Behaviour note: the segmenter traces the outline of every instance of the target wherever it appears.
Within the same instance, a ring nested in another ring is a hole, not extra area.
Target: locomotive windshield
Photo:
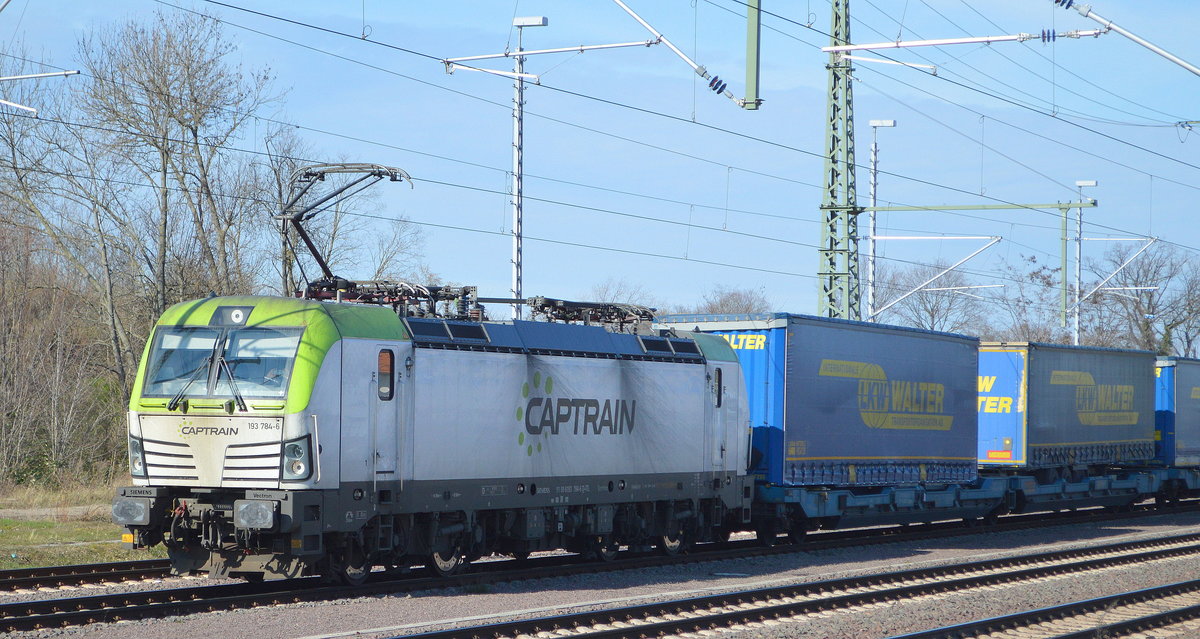
[[[298,328],[252,327],[223,328],[205,327],[164,327],[158,327],[149,357],[142,396],[171,397],[199,397],[229,399],[254,398],[284,398],[302,331]]]

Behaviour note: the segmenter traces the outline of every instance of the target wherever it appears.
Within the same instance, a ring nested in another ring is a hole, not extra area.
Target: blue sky
[[[607,278],[626,280],[667,304],[693,304],[715,286],[762,288],[778,310],[814,312],[827,54],[828,0],[764,1],[764,8],[785,17],[763,16],[762,110],[746,112],[708,90],[684,63],[663,46],[531,57],[526,70],[541,75],[543,86],[527,88],[525,294],[578,299]],[[898,128],[881,131],[880,203],[915,205],[1057,202],[1076,198],[1075,180],[1095,178],[1100,206],[1085,213],[1088,237],[1158,236],[1179,244],[1194,258],[1200,242],[1192,217],[1200,180],[1199,136],[1172,123],[1200,119],[1200,78],[1114,33],[1093,39],[927,48],[885,53],[894,59],[937,65],[939,74],[880,64],[856,64],[855,105],[860,166],[868,164],[869,119],[897,119]],[[401,166],[417,179],[416,189],[383,187],[384,214],[406,216],[424,228],[426,262],[450,282],[478,285],[483,296],[507,296],[510,274],[511,80],[470,72],[445,73],[439,62],[381,45],[386,43],[439,58],[499,52],[514,45],[513,16],[546,15],[551,25],[526,31],[526,49],[645,40],[646,30],[608,1],[337,2],[234,0],[231,4],[369,38],[346,38],[196,0],[182,5],[221,17],[245,67],[270,67],[287,96],[269,116],[336,135],[301,132],[323,156]],[[852,0],[854,42],[1092,29],[1098,25],[1047,0]],[[880,215],[880,234],[1004,236],[1004,240],[968,266],[976,284],[997,284],[1000,260],[1029,255],[1057,265],[1060,244],[1057,210],[981,213],[892,213]],[[630,6],[739,95],[744,91],[744,7],[735,0],[630,0]],[[79,33],[172,7],[147,0],[83,3],[60,0],[14,0],[0,16],[0,31],[57,66],[70,67]],[[1200,63],[1199,5],[1181,0],[1092,3],[1097,12],[1191,62]],[[981,241],[883,242],[881,252],[893,265],[959,259]],[[859,203],[867,204],[868,172],[858,169]],[[1097,257],[1104,243],[1086,243],[1087,256]]]

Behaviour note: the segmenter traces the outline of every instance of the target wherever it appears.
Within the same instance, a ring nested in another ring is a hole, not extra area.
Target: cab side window
[[[394,395],[394,352],[389,349],[382,349],[378,355],[378,368],[377,373],[378,395],[379,399],[383,401],[388,401],[392,399]]]

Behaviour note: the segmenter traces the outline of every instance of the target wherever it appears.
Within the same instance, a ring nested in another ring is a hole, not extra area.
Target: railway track
[[[43,567],[0,571],[0,591],[8,591],[66,586],[132,581],[163,577],[169,575],[170,564],[164,559]]]
[[[1114,595],[905,635],[892,639],[995,639],[1027,636],[1045,639],[1117,639],[1123,637],[1188,638],[1200,635],[1200,580],[1181,583]]]
[[[789,546],[784,538],[779,538],[777,547],[763,548],[756,542],[737,542],[723,546],[699,547],[695,553],[681,560],[709,561],[758,555],[775,554],[914,540],[944,538],[973,534],[981,531],[1002,532],[1048,525],[1067,525],[1132,519],[1159,514],[1193,512],[1200,510],[1200,503],[1187,502],[1169,509],[1158,509],[1148,506],[1138,507],[1128,512],[1113,513],[1096,509],[1066,513],[1044,513],[1004,517],[997,523],[982,528],[957,522],[945,522],[910,526],[811,533],[800,546]],[[133,561],[31,568],[0,571],[0,593],[15,591],[157,579],[170,575],[168,560]]]
[[[807,614],[858,605],[1031,579],[1171,557],[1200,554],[1200,533],[1134,543],[1117,544],[1067,552],[1045,553],[1007,559],[713,596],[667,603],[434,633],[429,637],[507,636],[570,628],[583,636],[622,636],[634,624],[640,633],[672,633]],[[480,572],[448,580],[428,579],[379,580],[357,588],[320,585],[316,578],[260,584],[241,583],[15,603],[0,605],[0,631],[30,630],[109,621],[131,620],[279,604],[319,601],[520,579],[533,579],[612,568],[603,564],[568,564],[566,556],[523,570],[511,570],[503,561],[480,565]],[[637,568],[644,562],[652,566],[662,558],[636,558],[620,564],[618,568]]]
[[[1043,553],[1002,559],[787,586],[726,593],[695,598],[430,632],[415,636],[425,639],[454,639],[492,637],[545,636],[581,638],[651,637],[751,627],[757,624],[801,621],[807,616],[946,593],[960,592],[1169,558],[1200,554],[1200,535],[1187,535],[1148,542],[1117,544],[1064,552]],[[954,638],[977,635],[929,635]]]

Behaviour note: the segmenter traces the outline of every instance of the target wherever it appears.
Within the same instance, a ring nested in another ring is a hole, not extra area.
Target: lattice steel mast
[[[851,62],[837,53],[831,53],[828,65],[827,119],[825,132],[824,193],[821,208],[823,220],[818,269],[819,287],[818,314],[837,318],[860,319],[857,215],[863,210],[857,206],[856,191]],[[831,46],[850,44],[849,0],[832,0]]]

